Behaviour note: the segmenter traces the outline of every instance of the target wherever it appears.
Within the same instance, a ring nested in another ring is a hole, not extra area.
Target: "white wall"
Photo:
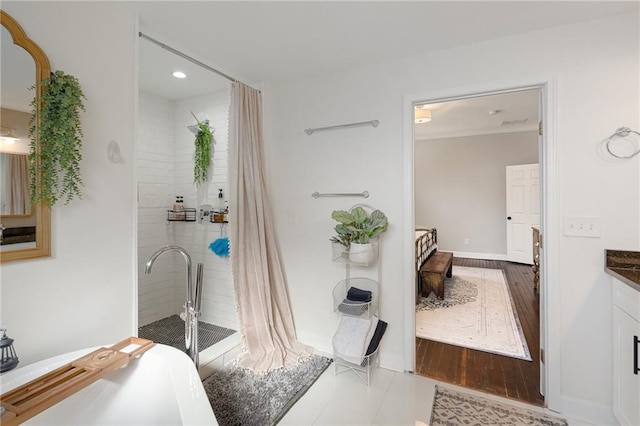
[[[171,228],[167,221],[167,211],[172,205],[176,197],[174,185],[175,153],[173,115],[173,103],[165,99],[148,93],[140,92],[139,96],[138,127],[138,136],[136,168],[138,195],[138,327],[180,312],[181,300],[176,299],[179,284],[178,277],[184,282],[184,272],[178,275],[177,270],[184,271],[184,262],[179,254],[177,259],[172,253],[164,254],[162,260],[155,263],[151,274],[144,274],[144,266],[152,254],[161,247],[173,243]],[[179,288],[184,290],[184,284]]]
[[[83,199],[56,206],[52,213],[52,258],[5,263],[1,265],[2,281],[0,322],[8,327],[22,365],[71,350],[115,342],[135,334],[134,315],[135,287],[133,154],[136,92],[135,83],[135,17],[105,3],[53,2],[16,2],[2,1],[2,8],[19,22],[27,33],[47,54],[53,70],[59,69],[78,77],[87,98],[85,102],[86,112],[81,115],[84,134],[81,171],[84,180]],[[111,163],[107,158],[107,144],[111,139],[119,143],[124,162],[120,164]]]
[[[237,319],[229,259],[218,257],[208,249],[208,245],[227,231],[226,225],[210,224],[208,216],[203,223],[193,222],[167,222],[167,210],[171,208],[176,196],[183,196],[185,207],[196,208],[205,203],[219,209],[218,188],[226,195],[229,92],[224,91],[175,102],[147,93],[141,93],[139,101],[139,139],[137,171],[139,195],[138,211],[139,217],[138,240],[139,306],[139,326],[181,312],[186,297],[185,274],[185,262],[181,256],[173,253],[167,253],[155,263],[152,274],[144,274],[144,265],[152,254],[161,247],[168,244],[176,244],[186,249],[192,258],[194,275],[196,262],[204,263],[202,311],[201,321],[237,330]],[[209,119],[214,132],[215,142],[210,184],[199,191],[193,183],[194,136],[186,127],[195,124],[191,111],[201,120]]]
[[[526,132],[508,133],[416,141],[414,158],[415,166],[415,224],[438,228],[438,248],[447,251],[472,253],[490,259],[506,259],[506,165],[533,164],[538,162],[538,132]],[[469,239],[469,244],[465,244],[465,239]]]
[[[331,289],[344,275],[344,266],[331,263],[329,240],[333,226],[330,214],[333,209],[349,207],[363,199],[326,198],[312,199],[311,192],[350,192],[368,190],[372,195],[366,202],[385,211],[391,226],[382,239],[381,290],[381,318],[390,324],[381,346],[381,365],[395,369],[403,369],[403,327],[403,292],[413,291],[411,277],[403,277],[404,266],[403,249],[402,229],[413,226],[402,222],[407,207],[403,203],[403,96],[437,91],[548,76],[555,78],[556,135],[548,135],[557,143],[556,188],[560,215],[590,215],[602,217],[602,237],[598,239],[572,238],[554,234],[548,238],[558,244],[559,277],[548,283],[560,295],[558,321],[549,325],[559,336],[559,352],[550,355],[559,360],[559,397],[551,404],[568,414],[598,422],[611,422],[611,315],[610,280],[603,270],[603,249],[614,248],[638,249],[638,160],[617,162],[601,156],[600,141],[623,123],[639,127],[639,73],[638,16],[631,15],[600,20],[411,57],[314,78],[265,85],[265,125],[268,167],[277,227],[298,333],[302,340],[327,350],[337,323],[331,308]],[[366,127],[305,135],[304,128],[380,119],[379,128]]]

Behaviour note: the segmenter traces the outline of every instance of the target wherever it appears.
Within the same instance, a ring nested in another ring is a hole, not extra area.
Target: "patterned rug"
[[[497,269],[464,267],[453,265],[453,277],[445,281],[445,300],[438,300],[433,292],[426,298],[421,298],[416,307],[416,336],[422,338],[531,361],[532,359],[505,278],[504,271]]]
[[[430,426],[455,426],[459,425],[470,426],[483,426],[487,425],[496,426],[531,425],[538,426],[568,426],[567,419],[547,414],[469,394],[459,392],[437,386],[433,404]]]
[[[310,358],[291,370],[277,370],[264,374],[255,374],[237,367],[231,364],[216,372],[203,381],[204,387],[219,425],[223,426],[242,425],[258,425],[262,426],[275,425],[304,394],[327,368],[332,363],[332,359],[313,354]]]

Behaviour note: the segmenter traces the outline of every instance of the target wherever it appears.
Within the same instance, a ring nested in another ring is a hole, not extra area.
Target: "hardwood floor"
[[[533,361],[527,361],[437,342],[416,337],[416,369],[415,373],[438,380],[537,405],[542,407],[545,401],[539,391],[540,384],[539,377],[539,303],[533,289],[533,274],[531,266],[509,262],[460,258],[454,258],[453,265],[484,268],[503,269]]]

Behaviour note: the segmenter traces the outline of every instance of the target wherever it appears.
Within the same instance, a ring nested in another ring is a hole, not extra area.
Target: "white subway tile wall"
[[[201,321],[237,330],[237,318],[229,258],[220,258],[208,249],[209,244],[219,238],[228,235],[227,225],[210,223],[208,217],[202,222],[167,222],[167,210],[171,209],[176,196],[183,196],[186,208],[195,208],[198,217],[200,204],[210,204],[216,209],[226,207],[227,183],[227,153],[229,92],[220,92],[174,102],[141,91],[139,98],[140,135],[137,164],[139,204],[138,243],[139,269],[139,327],[180,312],[186,297],[184,262],[179,254],[166,254],[155,264],[152,275],[144,275],[144,264],[154,251],[166,244],[176,244],[186,249],[191,254],[194,274],[196,263],[204,263],[204,276]],[[211,180],[208,186],[197,188],[193,182],[194,135],[186,127],[197,123],[191,112],[201,121],[209,119],[215,140]],[[218,200],[219,188],[223,190],[224,199]]]

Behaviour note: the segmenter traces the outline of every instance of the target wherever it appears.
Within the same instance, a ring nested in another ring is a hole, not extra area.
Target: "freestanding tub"
[[[45,425],[218,425],[197,371],[191,360],[185,353],[166,345],[157,344],[139,357],[131,360],[127,366],[113,372],[25,422],[24,424]],[[96,348],[92,348],[61,355],[4,373],[0,377],[0,393],[4,393],[53,370],[90,352]]]

